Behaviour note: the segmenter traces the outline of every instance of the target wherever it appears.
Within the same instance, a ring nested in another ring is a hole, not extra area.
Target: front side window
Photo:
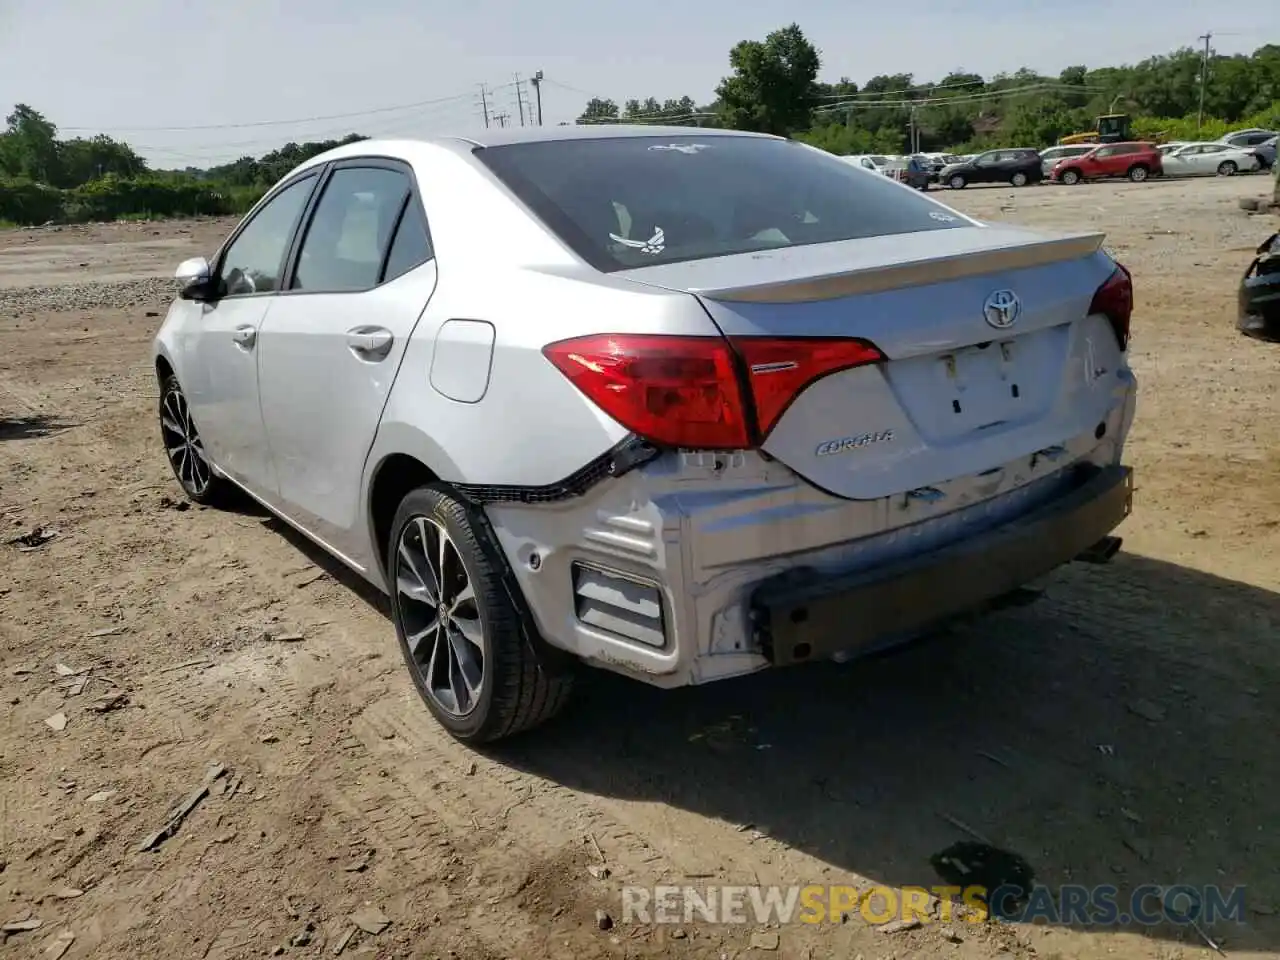
[[[836,157],[795,142],[754,137],[677,135],[673,137],[640,136],[522,143],[477,149],[475,155],[578,255],[598,269],[607,271],[775,249],[965,226],[964,220],[938,216],[938,206],[923,197],[899,189],[890,179],[864,176]]]
[[[309,292],[349,292],[370,289],[378,284],[382,265],[402,209],[411,191],[410,179],[405,172],[381,167],[341,167],[335,171],[325,186],[301,246],[291,288]]]
[[[258,210],[230,244],[222,257],[219,274],[225,296],[232,296],[274,292],[279,289],[281,268],[298,220],[315,184],[316,176],[309,176],[294,182],[280,191]]]

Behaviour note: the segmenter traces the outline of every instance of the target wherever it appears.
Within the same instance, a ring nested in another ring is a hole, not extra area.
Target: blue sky
[[[1280,4],[1223,4],[1218,10],[1186,0],[1134,4],[1071,0],[1069,16],[1048,0],[950,0],[912,5],[881,0],[755,0],[750,5],[729,0],[618,2],[599,0],[478,0],[452,4],[402,0],[221,0],[188,4],[173,0],[0,0],[0,107],[23,101],[43,112],[69,136],[104,132],[127,140],[157,166],[201,165],[265,151],[289,140],[320,139],[355,131],[372,135],[418,135],[469,130],[481,125],[480,83],[488,84],[495,107],[517,117],[514,75],[544,71],[543,122],[573,119],[591,94],[616,99],[690,95],[705,103],[727,69],[729,47],[795,20],[822,52],[824,81],[846,75],[860,83],[879,73],[909,72],[928,80],[961,68],[988,74],[1025,65],[1051,72],[1074,63],[1097,65],[1134,61],[1184,45],[1209,29],[1221,53],[1247,52],[1280,38]],[[314,119],[372,111],[349,119]],[[142,129],[198,126],[218,129]]]

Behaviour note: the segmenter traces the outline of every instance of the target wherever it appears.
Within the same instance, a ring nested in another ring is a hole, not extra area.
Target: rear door
[[[434,289],[436,273],[427,224],[409,166],[392,161],[359,158],[333,165],[292,256],[288,289],[279,296],[262,329],[258,344],[262,418],[273,456],[283,512],[348,558],[364,544],[364,518],[358,496],[364,464],[406,345]]]

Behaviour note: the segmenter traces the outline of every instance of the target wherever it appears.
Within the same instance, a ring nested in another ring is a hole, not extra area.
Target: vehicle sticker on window
[[[933,219],[942,222],[954,222],[958,219],[956,217],[939,211],[932,211],[927,215]]]
[[[651,151],[675,151],[686,154],[692,155],[709,148],[708,144],[657,144],[646,148]]]
[[[646,254],[655,255],[661,253],[665,247],[665,236],[662,227],[655,227],[655,232],[649,240],[645,241],[631,240],[611,233],[610,238],[618,243]]]

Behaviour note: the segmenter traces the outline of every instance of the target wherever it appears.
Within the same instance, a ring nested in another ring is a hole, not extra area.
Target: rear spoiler
[[[957,280],[977,275],[1025,269],[1082,258],[1094,254],[1101,246],[1106,234],[1094,233],[1024,240],[1011,245],[928,256],[887,265],[878,264],[790,280],[690,290],[707,299],[730,302],[775,303],[818,301]],[[918,247],[918,237],[910,246]]]

